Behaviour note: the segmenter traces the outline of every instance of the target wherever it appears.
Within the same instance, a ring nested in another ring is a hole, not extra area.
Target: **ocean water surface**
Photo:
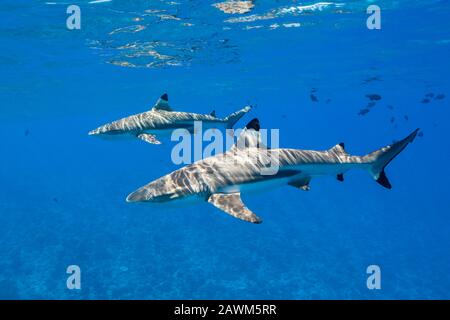
[[[450,207],[448,186],[450,150],[448,128],[450,92],[450,3],[441,0],[355,1],[323,2],[278,0],[228,2],[188,1],[46,1],[4,0],[0,5],[0,298],[7,299],[447,299],[450,291]],[[151,145],[138,140],[105,141],[86,134],[95,127],[118,118],[150,109],[160,95],[167,92],[175,110],[205,113],[215,110],[221,118],[246,105],[255,106],[235,127],[243,127],[251,118],[258,117],[263,128],[280,130],[280,147],[323,150],[344,141],[348,153],[362,155],[406,136],[416,128],[421,128],[418,138],[386,168],[393,190],[383,189],[364,172],[350,171],[342,184],[333,177],[314,178],[309,193],[287,186],[241,196],[248,207],[265,220],[259,225],[242,222],[205,203],[183,207],[126,203],[126,196],[139,187],[179,167],[171,161],[171,151],[175,143],[165,138],[162,145]],[[381,30],[367,29],[367,6],[374,4],[381,8]],[[66,285],[68,265],[81,267],[81,290],[69,290]],[[378,265],[381,269],[381,290],[367,289],[367,266]],[[68,30],[66,7],[74,4],[81,9],[81,29]]]

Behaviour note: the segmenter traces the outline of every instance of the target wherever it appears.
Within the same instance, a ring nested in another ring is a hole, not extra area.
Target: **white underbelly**
[[[301,174],[297,176],[284,177],[280,178],[269,178],[255,182],[250,182],[241,184],[226,186],[219,189],[219,192],[228,193],[240,192],[251,193],[258,193],[266,191],[270,191],[272,188],[281,186],[287,184],[289,181],[301,178]]]
[[[313,177],[315,176],[334,175],[343,173],[349,170],[351,166],[351,164],[321,164],[317,165],[302,165],[295,168],[301,171],[304,175]]]
[[[170,137],[175,129],[176,130],[178,129],[176,128],[169,128],[165,129],[156,129],[144,130],[145,133],[149,134],[154,135],[157,137]]]

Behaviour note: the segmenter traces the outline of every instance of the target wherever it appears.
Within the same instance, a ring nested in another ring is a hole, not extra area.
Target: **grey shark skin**
[[[337,145],[326,151],[315,151],[291,149],[266,149],[262,146],[255,147],[254,139],[258,139],[259,122],[254,118],[252,126],[244,129],[240,139],[249,139],[243,147],[235,146],[225,153],[201,160],[175,171],[152,182],[131,193],[127,198],[127,202],[164,202],[190,198],[196,198],[210,203],[229,214],[237,218],[254,223],[261,223],[261,219],[244,205],[240,197],[240,192],[253,189],[258,186],[267,188],[267,184],[287,184],[302,190],[309,190],[309,183],[312,178],[325,175],[334,175],[342,182],[344,173],[351,169],[362,169],[368,171],[372,178],[388,189],[392,187],[386,176],[384,169],[417,135],[418,129],[402,140],[363,156],[352,156],[345,151],[342,143]],[[262,170],[269,166],[267,158],[276,159],[279,170],[275,175],[261,175]]]
[[[194,121],[201,121],[204,128],[217,128],[223,126],[230,129],[244,115],[252,108],[248,106],[222,119],[215,116],[214,110],[210,115],[173,111],[168,102],[168,94],[163,94],[150,111],[145,112],[120,119],[104,125],[96,129],[89,132],[89,135],[97,135],[105,137],[127,136],[132,137],[136,137],[146,142],[153,144],[158,144],[162,143],[157,139],[157,134],[164,134],[175,129],[184,128],[190,131],[194,130]]]

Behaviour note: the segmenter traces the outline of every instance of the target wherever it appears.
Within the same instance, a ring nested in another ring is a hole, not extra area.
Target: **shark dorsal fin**
[[[168,97],[167,93],[164,93],[157,101],[155,105],[152,108],[152,110],[159,110],[172,111],[172,109],[169,105],[168,101]]]
[[[262,143],[260,131],[260,124],[258,119],[255,118],[250,121],[242,131],[238,138],[236,143],[232,146],[231,150],[242,150],[248,148],[262,148],[267,149],[267,147]]]
[[[210,114],[210,116],[215,117],[216,117],[216,112],[214,109]]]

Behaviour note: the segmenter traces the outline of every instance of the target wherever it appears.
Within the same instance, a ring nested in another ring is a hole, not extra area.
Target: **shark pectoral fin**
[[[148,143],[155,144],[160,144],[162,143],[158,140],[157,139],[155,135],[153,135],[145,133],[140,133],[142,134],[137,135],[138,138]]]
[[[309,191],[310,189],[309,183],[310,183],[311,178],[307,177],[308,178],[303,178],[295,180],[288,182],[288,185],[292,186],[299,189],[306,191]]]
[[[234,217],[242,220],[254,223],[261,223],[262,221],[259,217],[247,208],[243,203],[240,197],[240,192],[227,194],[223,193],[217,193],[213,194],[208,198],[208,202],[212,204],[218,208]]]

